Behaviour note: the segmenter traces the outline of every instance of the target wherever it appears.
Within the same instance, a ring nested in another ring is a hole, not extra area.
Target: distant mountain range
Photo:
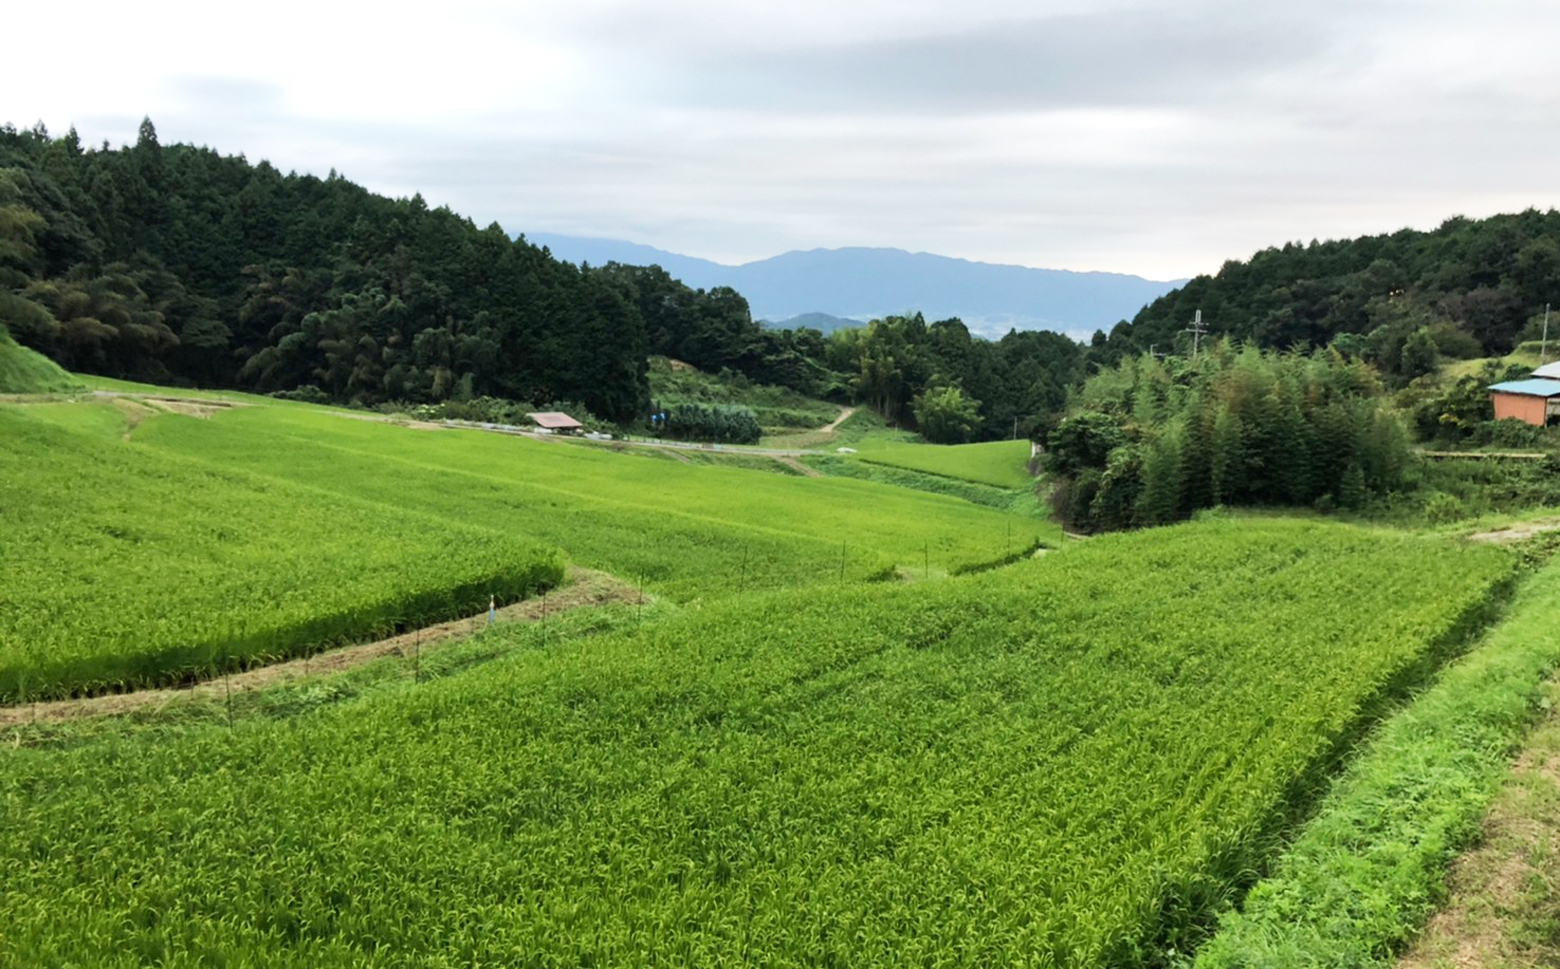
[[[629,242],[542,233],[526,234],[529,242],[548,248],[556,259],[600,265],[610,261],[633,265],[657,265],[695,289],[729,285],[747,298],[754,318],[777,324],[821,326],[834,319],[832,328],[889,314],[919,311],[930,321],[957,316],[976,333],[996,338],[1011,329],[1052,329],[1080,338],[1134,316],[1140,308],[1186,281],[1156,281],[1125,274],[1042,269],[985,263],[887,248],[852,248],[794,251],[735,267]],[[792,322],[805,315],[813,320]]]

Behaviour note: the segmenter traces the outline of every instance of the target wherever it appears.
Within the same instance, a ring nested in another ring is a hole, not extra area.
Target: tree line
[[[0,320],[18,340],[73,370],[168,384],[228,387],[370,406],[386,402],[433,404],[488,398],[542,402],[572,400],[611,422],[641,421],[650,410],[645,359],[655,353],[835,401],[869,400],[892,419],[913,427],[919,417],[947,441],[1004,436],[1060,411],[1068,385],[1081,375],[1083,352],[1075,342],[1053,333],[1014,333],[995,343],[973,337],[957,319],[927,325],[919,315],[890,318],[828,337],[814,329],[771,331],[753,321],[745,298],[729,288],[693,290],[658,267],[570,265],[494,224],[485,228],[420,198],[380,197],[333,172],[323,179],[185,144],[162,145],[149,118],[130,147],[84,146],[75,131],[53,138],[41,124],[26,130],[0,126]]]
[[[656,344],[692,343],[688,332],[747,318],[746,302],[729,290],[706,293],[675,284],[673,297],[647,325],[638,293],[621,278],[570,265],[494,224],[482,229],[446,208],[431,208],[420,198],[384,199],[341,177],[283,174],[270,165],[187,145],[162,146],[148,119],[133,146],[87,148],[73,131],[55,139],[40,125],[26,131],[0,127],[0,320],[17,339],[74,370],[132,379],[277,392],[314,388],[326,399],[368,405],[386,401],[429,403],[486,396],[525,401],[577,400],[609,420],[636,419],[649,404],[644,361]]]
[[[1191,349],[1188,324],[1200,309],[1213,336],[1227,336],[1268,349],[1313,348],[1334,344],[1375,364],[1388,380],[1399,384],[1434,371],[1438,357],[1471,358],[1509,353],[1518,342],[1540,339],[1544,307],[1560,299],[1560,212],[1531,210],[1479,220],[1455,216],[1430,232],[1405,229],[1389,234],[1266,248],[1244,261],[1227,261],[1215,275],[1200,275],[1145,307],[1131,320],[1095,334],[1090,347],[1104,365],[1152,349],[1185,354]]]
[[[0,127],[0,321],[17,339],[73,370],[170,384],[227,387],[363,405],[459,403],[487,398],[537,403],[571,401],[612,423],[642,423],[651,411],[645,359],[654,353],[837,402],[868,403],[890,420],[947,443],[1022,435],[1044,441],[1084,379],[1152,349],[1188,356],[1186,324],[1200,308],[1214,336],[1272,349],[1331,347],[1374,365],[1391,384],[1434,371],[1439,357],[1497,354],[1536,334],[1544,305],[1560,296],[1560,213],[1531,211],[1478,221],[1454,217],[1437,229],[1268,249],[1193,280],[1084,344],[1049,331],[1010,332],[996,341],[975,337],[957,318],[930,322],[912,312],[834,332],[765,329],[753,321],[745,298],[729,288],[696,291],[657,267],[570,265],[494,224],[485,228],[417,196],[389,200],[334,173],[320,179],[188,144],[162,145],[147,119],[132,146],[84,146],[74,130],[54,138],[43,128]]]
[[[1372,366],[1332,350],[1278,352],[1238,346],[1226,338],[1194,358],[1131,356],[1089,378],[1075,395],[1072,412],[1050,433],[1046,465],[1058,480],[1051,499],[1058,516],[1076,528],[1105,530],[1165,524],[1217,505],[1313,505],[1319,508],[1359,509],[1373,498],[1401,487],[1411,459],[1408,438],[1386,399],[1379,375]]]

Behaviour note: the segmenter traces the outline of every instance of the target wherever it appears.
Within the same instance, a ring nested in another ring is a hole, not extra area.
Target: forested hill
[[[763,335],[735,292],[695,292],[670,279],[659,279],[653,300],[628,275],[582,271],[494,225],[482,229],[445,208],[430,209],[420,196],[395,200],[377,196],[341,177],[283,174],[270,165],[187,145],[162,146],[149,119],[133,147],[84,149],[74,131],[55,139],[42,129],[0,128],[0,321],[18,340],[76,371],[163,382],[237,387],[266,392],[313,386],[332,399],[369,404],[384,400],[427,401],[482,394],[529,401],[577,400],[602,417],[620,419],[639,414],[649,398],[644,363],[649,353],[677,353],[787,364],[784,337]]]
[[[1549,301],[1560,305],[1560,212],[1530,210],[1481,220],[1454,217],[1429,233],[1405,229],[1392,234],[1265,249],[1244,262],[1228,261],[1215,276],[1200,276],[1145,307],[1134,319],[1095,339],[1115,357],[1156,347],[1163,352],[1190,342],[1185,330],[1199,308],[1213,336],[1227,335],[1265,347],[1322,346],[1340,337],[1391,373],[1398,368],[1397,354],[1410,335],[1425,329],[1443,352],[1462,355],[1506,353]]]

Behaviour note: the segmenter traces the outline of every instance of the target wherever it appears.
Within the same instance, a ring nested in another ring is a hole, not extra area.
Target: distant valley
[[[656,265],[696,289],[729,285],[748,298],[753,317],[777,325],[805,325],[827,330],[889,314],[920,311],[930,320],[959,316],[975,333],[996,338],[1011,329],[1049,329],[1081,338],[1133,316],[1144,306],[1185,281],[1156,281],[1125,274],[1044,269],[992,264],[887,248],[849,248],[794,251],[735,267],[635,243],[533,232],[525,237],[564,261],[600,265],[610,261],[633,265]]]

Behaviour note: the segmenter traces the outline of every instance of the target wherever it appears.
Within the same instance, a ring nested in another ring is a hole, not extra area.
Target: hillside
[[[1146,304],[1174,288],[1178,281],[1162,282],[1124,274],[1043,269],[978,262],[931,254],[880,248],[850,248],[795,251],[733,267],[635,244],[534,232],[526,237],[561,259],[598,265],[610,261],[639,265],[657,264],[690,285],[701,288],[728,286],[745,295],[756,318],[778,321],[809,313],[866,319],[917,310],[931,319],[959,317],[976,333],[995,339],[1010,329],[1052,329],[1082,337],[1132,316]]]
[[[0,128],[0,320],[18,342],[77,372],[161,383],[272,392],[309,388],[312,396],[367,405],[388,401],[428,403],[486,395],[536,403],[578,402],[611,421],[638,418],[648,402],[643,360],[660,343],[678,343],[687,331],[719,330],[767,346],[739,296],[718,303],[670,282],[675,299],[663,302],[650,322],[620,282],[553,259],[535,246],[511,240],[496,224],[483,229],[446,208],[430,209],[419,195],[396,200],[375,195],[333,172],[325,179],[281,173],[268,164],[191,145],[162,145],[148,119],[133,146],[84,148],[74,131],[56,139],[41,129]]]
[[[1391,234],[1268,248],[1245,260],[1230,260],[1213,276],[1199,276],[1152,302],[1127,323],[1110,331],[1106,356],[1157,349],[1189,351],[1191,336],[1185,332],[1199,309],[1212,337],[1226,335],[1265,347],[1320,346],[1342,338],[1345,348],[1363,353],[1389,375],[1416,376],[1423,366],[1403,357],[1407,340],[1421,329],[1442,355],[1462,357],[1508,353],[1519,340],[1536,339],[1545,305],[1560,303],[1560,212],[1531,210],[1477,221],[1454,216],[1432,231],[1401,230]]]
[[[80,381],[41,354],[19,345],[12,339],[4,326],[0,324],[0,394],[27,394],[48,393],[80,389]]]

